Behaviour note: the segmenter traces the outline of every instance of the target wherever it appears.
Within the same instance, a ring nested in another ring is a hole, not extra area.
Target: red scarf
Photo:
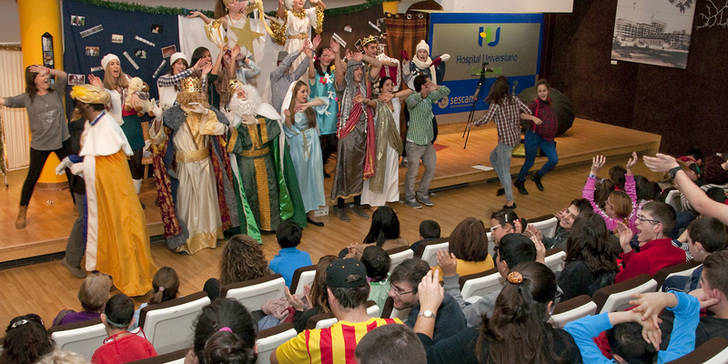
[[[373,115],[373,111],[370,107],[367,113],[366,141],[364,166],[363,177],[366,180],[375,175],[375,153],[376,149],[375,142],[375,135]],[[338,131],[337,135],[338,139],[346,137],[355,127],[361,115],[364,111],[364,107],[362,103],[356,103],[352,108],[348,118],[347,118],[343,128]],[[368,90],[370,85],[367,82]]]

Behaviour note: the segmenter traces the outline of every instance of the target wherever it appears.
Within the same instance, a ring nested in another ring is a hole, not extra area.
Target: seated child
[[[375,301],[379,308],[383,309],[386,300],[390,289],[389,273],[391,260],[386,251],[380,247],[374,246],[369,246],[364,249],[360,260],[366,269],[367,277],[370,287],[370,291],[368,299]]]
[[[157,356],[157,354],[151,343],[144,338],[128,331],[133,322],[134,304],[130,298],[123,294],[116,294],[107,301],[105,306],[104,311],[101,315],[101,320],[105,327],[108,337],[103,341],[103,345],[94,352],[91,362],[94,364],[112,364],[125,363]]]
[[[301,267],[312,265],[312,262],[309,253],[296,249],[301,240],[302,230],[298,225],[291,221],[285,221],[280,223],[276,232],[276,238],[281,248],[276,256],[270,261],[269,268],[274,272],[283,276],[286,284],[290,289],[291,281],[295,270]]]

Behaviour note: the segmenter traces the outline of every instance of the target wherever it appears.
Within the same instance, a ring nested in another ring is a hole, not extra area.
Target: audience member
[[[132,333],[128,331],[133,323],[134,305],[133,301],[125,295],[120,293],[113,296],[107,301],[104,309],[104,313],[101,314],[101,320],[105,327],[108,337],[103,341],[103,345],[96,350],[93,355],[91,361],[95,364],[112,364],[125,363],[157,356],[157,354],[151,343],[145,338]]]
[[[615,189],[618,190],[624,191],[625,187],[627,171],[624,167],[618,165],[614,165],[616,166],[611,167],[608,172],[610,180],[615,183]]]
[[[106,302],[109,298],[112,284],[110,277],[100,273],[88,275],[79,289],[78,298],[84,311],[77,312],[70,310],[61,310],[53,321],[52,325],[53,327],[62,325],[90,320],[99,318]]]
[[[675,213],[672,207],[662,202],[654,201],[646,204],[637,218],[637,238],[639,245],[639,253],[632,249],[631,243],[634,233],[624,223],[619,223],[616,230],[622,250],[619,256],[622,260],[624,266],[615,278],[615,284],[644,273],[653,275],[663,268],[684,262],[686,258],[683,250],[674,246],[669,235],[673,228],[675,220]]]
[[[465,317],[457,301],[447,293],[439,306],[432,310],[428,311],[420,307],[418,291],[418,284],[430,269],[429,265],[424,261],[418,258],[412,258],[404,261],[395,267],[390,277],[391,287],[389,295],[393,300],[393,307],[398,310],[411,309],[406,322],[408,326],[413,327],[418,317],[423,315],[429,318],[435,318],[433,340],[436,342],[454,335],[466,327]],[[433,312],[438,312],[435,317]]]
[[[629,227],[635,231],[636,220],[637,216],[637,199],[635,181],[631,169],[636,164],[638,157],[634,151],[631,157],[626,164],[626,171],[624,188],[615,190],[610,192],[607,198],[603,209],[596,201],[596,195],[595,186],[597,179],[596,175],[606,162],[606,158],[601,155],[596,155],[593,159],[592,165],[589,176],[583,189],[582,196],[590,202],[595,213],[599,214],[605,221],[607,227],[611,232],[615,229],[618,223],[626,223]]]
[[[535,262],[528,262],[517,265],[507,276],[506,282],[497,299],[492,318],[484,316],[480,328],[466,328],[455,335],[438,342],[432,341],[435,325],[432,319],[421,315],[417,319],[414,330],[426,348],[428,363],[450,363],[456,360],[460,363],[581,363],[581,356],[571,336],[563,330],[554,328],[547,322],[555,300],[557,289],[554,273],[545,265]],[[421,291],[420,302],[423,309],[431,310],[439,315],[437,309],[444,296],[443,290],[437,282],[438,272],[427,274],[419,286]]]
[[[187,355],[185,363],[191,362],[201,364],[234,363],[254,363],[257,359],[257,354],[254,348],[256,335],[253,319],[248,311],[242,304],[235,300],[226,298],[219,298],[209,305],[203,308],[197,319],[193,342],[193,347]]]
[[[408,246],[408,241],[400,236],[400,224],[396,213],[390,206],[381,206],[375,210],[373,214],[370,229],[367,235],[364,239],[363,244],[373,244],[386,250],[402,246]]]
[[[457,262],[453,255],[442,251],[437,253],[438,265],[442,267],[445,292],[455,298],[465,315],[468,327],[476,328],[481,325],[483,315],[492,316],[496,301],[501,290],[495,290],[473,302],[467,302],[462,299],[458,276],[456,272],[456,266]],[[533,242],[524,235],[512,233],[504,236],[497,242],[494,248],[494,258],[496,267],[501,276],[505,279],[512,268],[521,263],[536,261],[537,252]]]
[[[588,200],[581,198],[572,200],[568,207],[555,214],[559,222],[553,237],[549,237],[541,236],[544,245],[548,248],[558,248],[564,251],[567,249],[567,240],[571,231],[575,218],[582,213],[587,211],[592,212],[593,210],[591,205]]]
[[[358,344],[355,352],[356,358],[359,364],[386,364],[390,363],[407,364],[418,364],[425,363],[427,359],[423,346],[414,332],[410,328],[405,325],[386,325],[377,328],[369,332],[362,338]]]
[[[6,329],[6,334],[2,344],[2,352],[0,355],[0,363],[15,364],[31,364],[36,362],[45,355],[53,351],[55,344],[46,330],[40,316],[33,314],[28,314],[13,318],[9,323]]]
[[[616,239],[612,240],[603,219],[598,215],[592,212],[584,212],[574,220],[572,231],[567,241],[566,264],[559,276],[558,283],[563,292],[561,299],[566,300],[584,294],[591,296],[597,290],[613,283],[618,269],[616,261],[620,248]]]
[[[270,273],[268,265],[258,242],[249,236],[240,234],[231,237],[225,246],[222,256],[220,282],[221,285],[225,285],[263,277]]]
[[[149,305],[157,304],[171,300],[177,297],[180,282],[176,271],[170,267],[161,267],[155,274],[152,281],[153,288],[149,302],[141,304],[138,309],[134,313],[133,322],[131,329],[137,328],[140,323],[139,321],[141,310]]]
[[[410,248],[417,254],[417,250],[421,243],[422,244],[441,239],[441,232],[440,225],[436,221],[432,220],[423,220],[419,226],[419,230],[420,240],[419,240],[412,244]]]
[[[457,260],[457,274],[461,276],[482,272],[494,268],[493,258],[488,254],[488,239],[486,230],[482,221],[473,217],[468,217],[460,222],[454,229],[449,238],[449,252],[453,254]],[[441,270],[440,267],[435,268]]]
[[[329,265],[338,258],[332,255],[327,255],[320,258],[317,264],[315,276],[311,287],[306,286],[303,298],[299,298],[288,294],[289,302],[296,311],[294,317],[294,327],[299,333],[305,330],[308,319],[317,314],[332,312],[328,300],[326,281],[326,273]]]
[[[398,319],[369,318],[367,314],[366,303],[369,292],[369,286],[366,281],[366,271],[363,265],[355,259],[350,258],[337,260],[328,265],[326,277],[326,289],[329,305],[332,312],[338,321],[328,328],[306,330],[290,340],[280,345],[271,355],[271,363],[285,363],[322,362],[324,358],[339,363],[355,363],[355,353],[357,342],[362,339],[362,334],[383,325],[401,323]]]
[[[376,246],[369,246],[364,249],[360,260],[366,269],[367,275],[367,280],[370,286],[370,291],[368,299],[374,301],[380,309],[383,308],[391,287],[389,279],[389,275],[391,259],[387,252],[381,248]]]
[[[503,236],[512,233],[521,233],[526,225],[525,219],[520,219],[513,209],[501,209],[491,214],[490,219],[490,231],[496,246]]]
[[[725,249],[728,238],[725,225],[715,218],[700,216],[688,225],[687,232],[687,244],[689,252],[695,261],[702,263],[707,256],[717,251]],[[663,285],[663,291],[674,289],[689,292],[699,287],[699,283],[703,268],[699,265],[690,276],[676,276],[666,279]]]
[[[302,235],[302,229],[294,222],[289,220],[280,223],[276,232],[276,238],[278,243],[281,248],[276,256],[270,262],[269,266],[270,270],[282,276],[286,282],[286,286],[290,287],[291,281],[295,270],[301,267],[312,265],[312,262],[309,253],[296,249],[300,243]]]
[[[577,344],[585,363],[655,363],[664,363],[681,357],[694,349],[695,339],[694,331],[699,319],[700,302],[696,298],[681,292],[662,293],[657,291],[648,293],[635,294],[630,302],[636,306],[633,310],[607,313],[589,316],[570,322],[565,326],[565,330],[570,333]],[[656,314],[666,308],[675,313],[677,323],[673,331],[673,337],[666,350],[657,352],[660,340]],[[607,359],[592,339],[606,329],[613,360]]]

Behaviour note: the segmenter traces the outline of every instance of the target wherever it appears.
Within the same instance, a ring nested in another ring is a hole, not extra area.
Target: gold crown
[[[180,92],[189,92],[196,93],[203,92],[201,82],[199,78],[195,77],[187,77],[181,81]]]
[[[243,86],[245,84],[239,80],[235,79],[231,80],[230,80],[228,84],[228,90],[232,93],[234,93],[236,89]]]
[[[369,35],[361,40],[361,46],[365,46],[370,43],[375,42],[377,42],[377,37],[376,37],[373,35]]]

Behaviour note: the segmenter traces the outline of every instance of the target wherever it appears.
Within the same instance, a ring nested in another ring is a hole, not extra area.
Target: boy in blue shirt
[[[302,229],[295,223],[291,221],[285,221],[280,223],[276,232],[277,242],[281,248],[276,256],[269,262],[269,268],[274,272],[281,275],[284,279],[287,286],[290,288],[291,281],[295,270],[301,267],[312,265],[312,262],[309,253],[297,249],[301,239],[302,233]]]

